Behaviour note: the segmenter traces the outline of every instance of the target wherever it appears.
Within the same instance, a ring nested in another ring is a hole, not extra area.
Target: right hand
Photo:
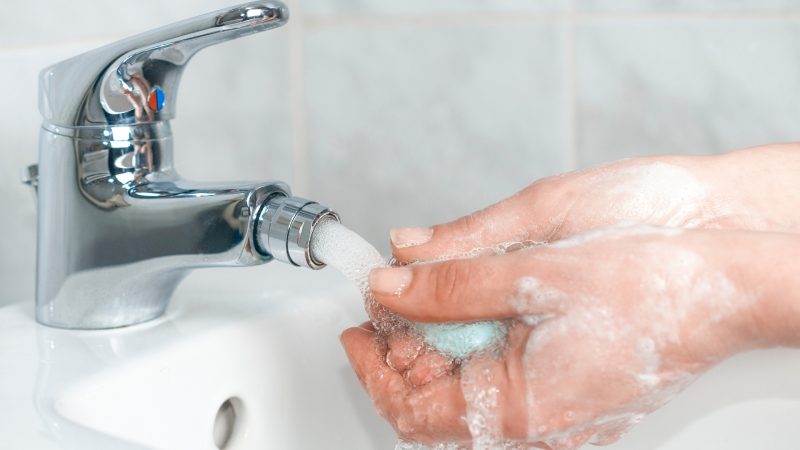
[[[800,232],[800,160],[800,149],[796,143],[761,147],[715,156],[677,156],[636,158],[539,180],[520,192],[488,208],[450,223],[428,228],[400,228],[392,231],[392,247],[395,258],[401,262],[437,260],[463,256],[482,250],[491,253],[500,247],[516,243],[552,242],[597,228],[620,224],[645,224],[683,228],[737,229],[782,232]]]

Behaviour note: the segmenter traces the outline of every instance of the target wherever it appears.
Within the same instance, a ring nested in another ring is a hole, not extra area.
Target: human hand
[[[428,228],[400,228],[392,231],[393,255],[401,262],[434,260],[500,251],[534,243],[555,241],[596,228],[622,224],[646,224],[681,228],[740,229],[782,232],[800,232],[800,185],[800,147],[797,143],[759,147],[715,156],[666,156],[629,159],[593,168],[539,180],[515,195],[483,210],[450,223]]]
[[[458,322],[489,319],[510,320],[508,344],[497,352],[479,355],[427,378],[409,382],[407,371],[417,369],[412,365],[392,368],[387,362],[388,345],[367,327],[347,330],[341,337],[353,367],[379,410],[403,439],[424,442],[496,443],[506,441],[543,442],[555,449],[574,449],[589,441],[602,444],[614,441],[642,417],[664,404],[710,366],[740,350],[781,342],[765,313],[779,308],[763,306],[771,293],[763,271],[752,270],[755,253],[774,257],[785,252],[789,241],[797,251],[797,236],[737,231],[678,230],[647,227],[600,230],[558,243],[529,248],[507,254],[375,270],[370,280],[377,301],[406,318],[422,322]],[[446,367],[440,360],[431,366]]]

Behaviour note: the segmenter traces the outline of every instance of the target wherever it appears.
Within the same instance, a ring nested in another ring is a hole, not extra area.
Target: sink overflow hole
[[[236,437],[238,430],[242,428],[242,422],[244,414],[244,409],[242,401],[236,397],[231,397],[224,401],[220,406],[216,415],[213,427],[213,437],[216,448],[223,450],[230,449],[232,444],[236,441]]]

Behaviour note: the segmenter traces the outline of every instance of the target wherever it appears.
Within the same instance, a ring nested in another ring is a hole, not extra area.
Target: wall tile
[[[797,118],[800,114],[800,64],[796,57],[800,40],[800,24],[790,22],[684,21],[649,21],[581,25],[577,42],[578,140],[579,159],[582,166],[640,154],[717,152],[771,142],[800,139]]]
[[[512,194],[535,179],[567,169],[563,48],[562,32],[554,25],[422,29],[406,28],[317,31],[309,34],[306,43],[306,78],[312,196],[341,212],[344,222],[387,251],[387,232],[390,226],[430,224],[454,219]]]
[[[283,28],[268,31],[217,46],[207,48],[198,53],[188,65],[182,80],[173,129],[176,146],[175,165],[183,176],[192,179],[213,181],[276,180],[291,182],[292,168],[288,54],[288,30]]]
[[[773,11],[800,11],[800,3],[795,0],[575,0],[576,8],[580,11],[615,12],[665,12],[688,11],[721,12]]]
[[[441,0],[432,2],[423,0],[299,0],[304,11],[313,14],[411,14],[416,15],[446,13],[484,12],[554,12],[563,11],[568,8],[569,0]]]

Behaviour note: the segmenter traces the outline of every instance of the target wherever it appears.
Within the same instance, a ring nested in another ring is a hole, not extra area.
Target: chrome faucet
[[[27,182],[38,190],[38,213],[36,319],[44,325],[75,329],[100,329],[127,326],[161,316],[174,289],[191,268],[254,265],[277,259],[294,265],[317,269],[324,266],[310,254],[309,243],[315,226],[325,218],[339,219],[336,213],[318,203],[291,196],[288,185],[279,182],[216,184],[189,182],[178,176],[172,164],[173,142],[169,122],[174,116],[178,84],[185,65],[197,51],[210,45],[281,26],[288,20],[288,9],[278,1],[248,3],[230,9],[207,14],[125,39],[48,67],[41,72],[39,104],[43,117],[38,164],[27,168]]]

